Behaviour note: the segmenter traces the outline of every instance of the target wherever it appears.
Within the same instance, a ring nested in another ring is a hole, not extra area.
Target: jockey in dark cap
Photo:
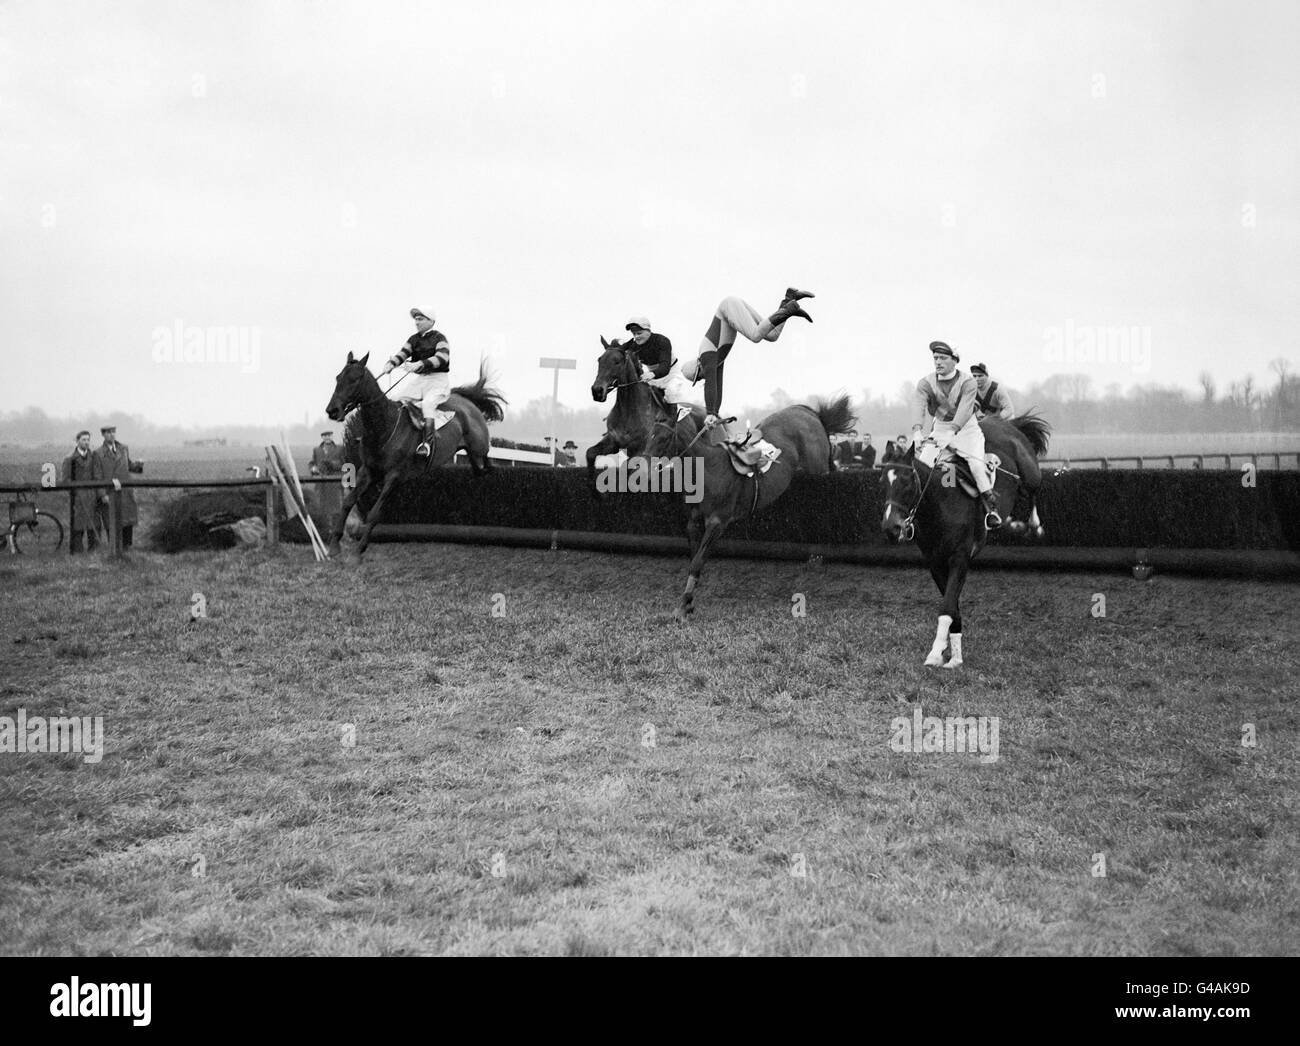
[[[986,366],[982,363],[976,363],[970,369],[970,373],[975,379],[978,387],[977,404],[977,412],[980,418],[991,415],[1010,420],[1015,414],[1010,398],[997,382],[989,378]]]

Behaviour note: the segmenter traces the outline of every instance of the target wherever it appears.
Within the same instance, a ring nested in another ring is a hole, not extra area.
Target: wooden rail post
[[[69,489],[69,517],[68,545],[69,555],[74,554],[75,544],[75,540],[74,536],[76,532],[74,529],[76,522],[75,516],[76,506],[76,489]],[[90,538],[85,536],[86,545],[89,546]],[[88,546],[85,550],[88,554],[90,550]]]
[[[107,492],[108,498],[108,538],[110,556],[119,557],[123,554],[122,537],[120,491],[110,488]]]
[[[266,541],[268,547],[277,547],[279,543],[279,531],[277,485],[268,468],[268,474],[266,504],[266,528],[267,532]]]

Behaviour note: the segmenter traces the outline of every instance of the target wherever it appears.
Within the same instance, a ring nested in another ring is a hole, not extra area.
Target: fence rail
[[[279,490],[275,480],[267,475],[258,478],[196,481],[169,479],[117,481],[109,480],[77,480],[46,486],[39,484],[0,484],[0,494],[44,494],[67,492],[69,499],[69,521],[75,516],[75,497],[78,490],[104,490],[107,494],[107,526],[110,555],[119,556],[123,553],[121,495],[123,489],[217,488],[266,487],[267,544],[279,544]],[[301,484],[341,484],[341,477],[300,477]],[[73,553],[76,543],[69,534],[69,554]]]
[[[1277,452],[1186,454],[1109,455],[1097,457],[1068,457],[1043,459],[1041,463],[1044,467],[1067,468],[1095,468],[1106,469],[1125,463],[1134,463],[1137,469],[1160,466],[1171,468],[1179,467],[1178,462],[1189,462],[1188,467],[1195,469],[1216,468],[1221,460],[1223,468],[1233,469],[1233,459],[1259,466],[1261,461],[1267,464],[1271,460],[1274,468],[1300,468],[1300,451]]]

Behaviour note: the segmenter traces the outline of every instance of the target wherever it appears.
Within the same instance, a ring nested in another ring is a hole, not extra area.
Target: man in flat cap
[[[723,386],[723,366],[738,333],[753,342],[776,341],[781,335],[785,322],[794,316],[813,321],[798,303],[801,299],[815,297],[812,293],[787,287],[782,303],[775,312],[766,318],[744,300],[734,296],[726,298],[720,303],[699,348],[698,358],[683,366],[683,376],[693,383],[704,377],[705,384],[706,427],[719,426]],[[724,424],[720,428],[724,442],[743,442],[746,433],[730,431]]]
[[[388,361],[381,373],[385,375],[399,367],[409,373],[390,388],[390,398],[420,404],[424,420],[424,438],[415,451],[418,456],[430,456],[435,430],[454,417],[454,413],[438,409],[450,396],[449,361],[449,347],[446,337],[434,328],[434,316],[412,307],[410,314],[415,323],[416,332]]]
[[[71,540],[70,553],[93,551],[97,544],[96,493],[95,489],[75,489],[72,499]],[[75,447],[69,456],[63,460],[59,483],[66,484],[75,481],[92,479],[93,456],[90,448],[91,434],[88,429],[77,433]]]
[[[321,435],[321,443],[314,449],[310,465],[310,473],[314,476],[332,476],[341,474],[343,462],[343,449],[333,441],[333,431],[323,431]]]
[[[991,415],[1010,420],[1015,415],[1010,398],[997,382],[990,379],[986,366],[982,363],[975,363],[970,369],[971,374],[975,379],[978,387],[977,404],[977,413],[980,418]]]
[[[143,472],[143,463],[131,460],[127,446],[117,441],[115,426],[109,425],[101,428],[103,444],[93,452],[91,476],[95,479],[116,481],[121,486],[119,523],[121,527],[123,548],[131,548],[133,541],[133,530],[138,521],[138,510],[134,496],[129,487],[129,474]],[[108,504],[112,491],[102,491],[100,498],[100,513],[106,535],[111,547],[113,536],[108,531]]]
[[[985,526],[990,530],[999,528],[1002,522],[984,458],[984,437],[976,415],[977,384],[974,379],[958,370],[959,357],[946,342],[934,341],[929,346],[935,370],[923,377],[917,384],[914,399],[915,416],[919,419],[912,427],[914,445],[923,436],[926,423],[932,419],[929,436],[941,449],[948,447],[967,461],[986,513]]]

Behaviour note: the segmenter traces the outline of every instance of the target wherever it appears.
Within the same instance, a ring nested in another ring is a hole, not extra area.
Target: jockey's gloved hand
[[[380,376],[384,376],[390,373],[393,369],[393,364],[390,362],[385,364],[380,373]]]
[[[641,368],[641,379],[645,381],[653,380],[654,376],[653,370],[648,366],[642,363]]]

